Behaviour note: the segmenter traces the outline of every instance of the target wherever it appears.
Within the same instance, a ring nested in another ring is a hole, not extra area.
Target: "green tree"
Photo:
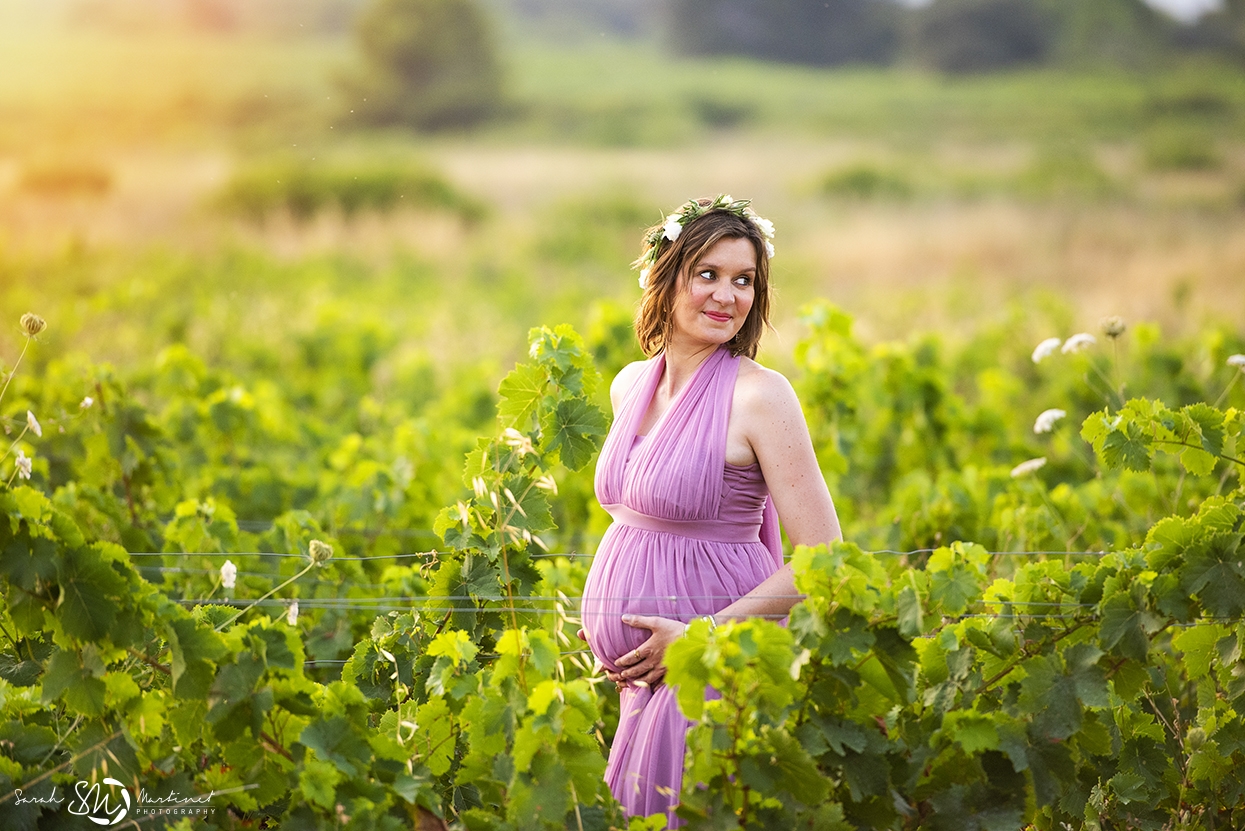
[[[919,12],[914,32],[914,52],[919,61],[941,71],[962,73],[988,71],[1019,65],[1044,62],[1050,51],[1050,30],[1033,0],[939,0]]]
[[[364,71],[347,81],[351,111],[357,119],[370,123],[408,125],[424,131],[472,125],[488,118],[497,110],[501,99],[501,72],[488,20],[472,0],[377,0],[361,15],[356,32],[365,63]]]
[[[889,64],[899,44],[899,8],[878,0],[678,0],[670,6],[670,31],[673,44],[680,54],[724,55],[743,55],[770,60],[817,65],[837,65],[855,63]]]

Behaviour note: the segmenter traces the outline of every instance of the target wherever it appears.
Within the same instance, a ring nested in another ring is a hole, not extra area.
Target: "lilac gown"
[[[782,563],[777,517],[758,464],[740,467],[725,462],[726,432],[739,361],[723,347],[705,360],[646,437],[636,435],[664,370],[664,355],[653,358],[626,395],[601,452],[594,481],[597,498],[614,520],[601,541],[585,585],[581,608],[583,624],[593,651],[605,666],[616,671],[614,660],[643,644],[650,632],[621,623],[622,614],[657,615],[686,622],[722,609],[770,576]],[[682,779],[686,733],[690,723],[680,712],[674,691],[662,683],[650,690],[629,685],[621,691],[621,713],[606,772],[606,782],[630,816],[667,812],[672,827]]]

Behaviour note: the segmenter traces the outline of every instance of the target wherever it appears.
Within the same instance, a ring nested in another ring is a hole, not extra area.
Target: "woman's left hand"
[[[616,659],[614,663],[623,669],[619,673],[606,671],[607,678],[619,685],[630,684],[652,686],[660,682],[667,671],[663,661],[666,648],[685,633],[686,627],[684,623],[663,617],[638,615],[623,615],[622,622],[632,627],[650,630],[651,636],[637,648]]]

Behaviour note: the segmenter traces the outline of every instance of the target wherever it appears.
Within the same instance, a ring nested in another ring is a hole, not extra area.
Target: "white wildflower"
[[[1234,354],[1227,359],[1227,365],[1238,367],[1245,371],[1245,354]]]
[[[1066,354],[1080,352],[1092,345],[1096,344],[1096,338],[1091,334],[1082,332],[1071,336],[1065,341],[1061,349],[1062,353]]]
[[[298,600],[294,598],[291,602],[287,610],[286,617],[287,623],[291,626],[296,626],[299,612],[299,607]]]
[[[639,287],[643,290],[647,289],[648,285],[648,279],[651,269],[649,268],[641,269],[638,279]]]
[[[89,396],[85,396],[80,405],[80,409],[87,409],[93,406],[94,402],[93,398]]]
[[[324,566],[332,557],[334,552],[332,546],[319,540],[311,540],[309,543],[309,556],[313,563],[318,566]]]
[[[1032,353],[1032,359],[1034,363],[1038,363],[1053,353],[1061,345],[1061,339],[1056,337],[1051,337],[1040,342]]]
[[[1013,478],[1017,478],[1025,476],[1035,472],[1044,466],[1047,461],[1045,457],[1040,457],[1028,460],[1019,464],[1011,470],[1010,474]]]
[[[668,217],[663,228],[663,236],[672,242],[677,240],[682,231],[681,214],[675,213]]]
[[[19,478],[27,480],[31,479],[32,469],[32,460],[25,455],[23,451],[19,449],[15,462],[15,464]]]
[[[503,439],[505,443],[516,451],[522,457],[535,452],[534,446],[530,437],[513,428],[507,428],[503,433]]]
[[[28,429],[33,432],[39,437],[42,437],[42,430],[41,426],[34,415],[30,410],[27,410],[26,417]]]
[[[220,576],[222,584],[225,589],[232,589],[236,586],[237,566],[227,559],[220,569]]]
[[[1118,316],[1103,317],[1100,323],[1104,333],[1110,338],[1115,339],[1122,335],[1126,331],[1127,326],[1124,320]]]
[[[1046,410],[1039,414],[1034,424],[1033,429],[1034,433],[1038,434],[1051,432],[1056,422],[1068,414],[1062,409],[1053,408]]]

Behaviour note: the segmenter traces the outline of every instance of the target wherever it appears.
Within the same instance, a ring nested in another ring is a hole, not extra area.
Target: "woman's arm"
[[[732,413],[757,459],[788,537],[795,545],[814,545],[840,539],[841,533],[835,508],[817,462],[806,422],[794,390],[784,376],[747,361],[740,367]],[[615,660],[624,671],[606,674],[611,681],[650,684],[657,682],[665,675],[664,650],[686,630],[683,623],[658,616],[626,615],[623,619],[626,624],[652,631],[649,639],[632,653]],[[754,589],[713,616],[717,623],[752,617],[781,618],[801,599],[795,587],[791,566],[784,565]]]
[[[806,421],[796,395],[789,381],[781,374],[749,362],[741,366],[734,408],[744,435],[755,454],[787,535],[793,545],[815,545],[841,539],[841,532],[836,511],[816,458]],[[784,617],[800,598],[796,591],[791,566],[784,566],[743,597],[726,607],[713,617],[719,622],[756,616],[775,618]]]

